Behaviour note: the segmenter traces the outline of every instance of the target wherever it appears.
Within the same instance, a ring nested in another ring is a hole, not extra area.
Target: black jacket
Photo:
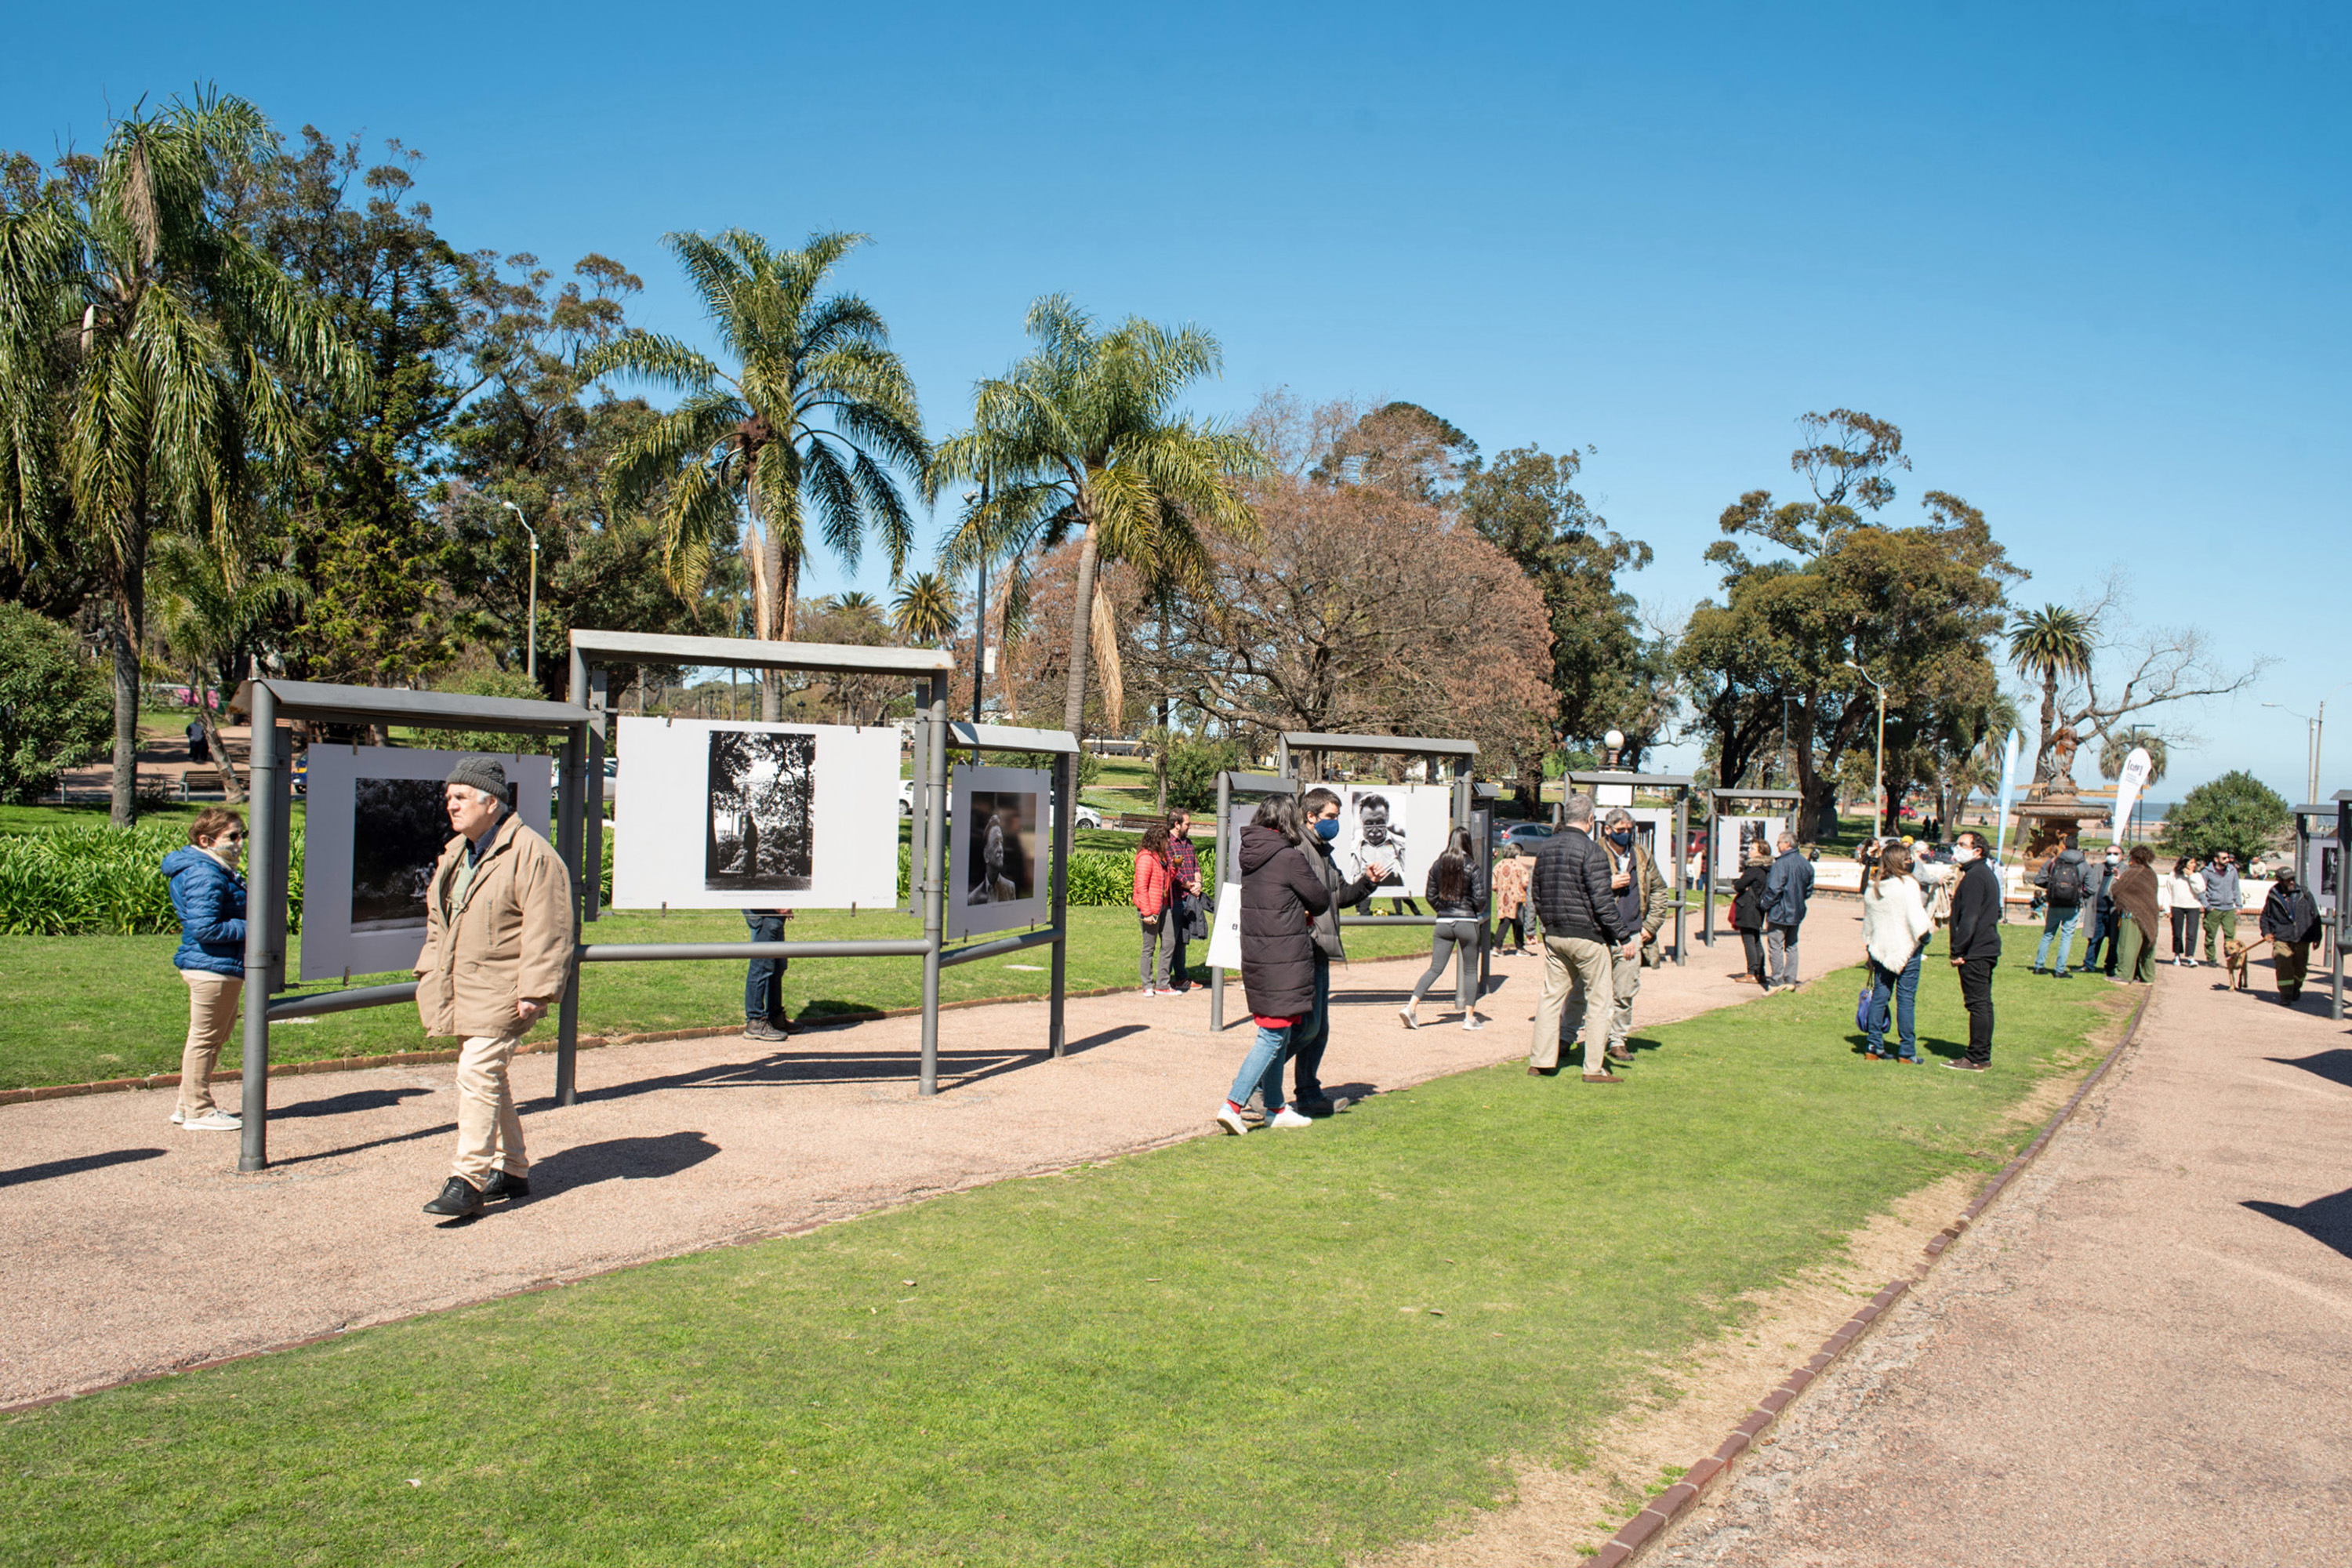
[[[1734,883],[1731,915],[1733,929],[1743,931],[1761,931],[1764,927],[1763,908],[1764,891],[1769,870],[1769,865],[1751,864],[1743,868]]]
[[[1432,915],[1444,919],[1476,919],[1485,912],[1487,892],[1475,859],[1471,859],[1464,868],[1465,898],[1450,901],[1442,898],[1439,890],[1440,870],[1438,864],[1433,862],[1426,880],[1425,896],[1430,903]]]
[[[1949,931],[1949,954],[1956,959],[1996,960],[2001,952],[2000,930],[2003,897],[2001,879],[1990,863],[1980,858],[1964,867],[1954,891]]]
[[[1368,876],[1347,881],[1339,870],[1331,843],[1310,832],[1306,837],[1301,852],[1329,897],[1329,904],[1314,916],[1313,926],[1315,942],[1326,959],[1346,960],[1338,917],[1339,910],[1361,904],[1373,891],[1374,884]]]
[[[1622,946],[1635,934],[1625,930],[1618,914],[1607,854],[1582,828],[1568,827],[1551,837],[1538,855],[1531,879],[1531,895],[1547,936],[1606,942],[1610,946]]]
[[[2320,934],[2320,913],[2313,896],[2298,887],[2291,894],[2275,884],[2269,891],[2260,916],[2259,933],[2281,942],[2299,943],[2315,941]]]
[[[1253,824],[1243,830],[1237,859],[1242,871],[1241,916],[1242,975],[1251,1014],[1264,1017],[1303,1017],[1313,1010],[1317,953],[1312,921],[1330,908],[1330,895],[1309,861],[1309,853],[1292,845],[1276,828]]]

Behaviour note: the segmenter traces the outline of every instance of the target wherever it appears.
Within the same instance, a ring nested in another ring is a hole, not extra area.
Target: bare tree
[[[2088,742],[2094,738],[2104,742],[2138,727],[2153,730],[2176,746],[2191,743],[2195,736],[2177,724],[2154,724],[2133,716],[2181,702],[2232,695],[2250,687],[2276,660],[2265,655],[2241,668],[2223,665],[2202,628],[2189,626],[2135,628],[2125,618],[2129,597],[2126,580],[2117,573],[2109,576],[2074,606],[2092,632],[2093,656],[2087,675],[2059,689],[2056,713],[2060,726],[2070,726]]]

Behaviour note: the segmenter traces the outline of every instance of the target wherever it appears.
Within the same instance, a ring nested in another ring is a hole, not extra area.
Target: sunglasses
[[[216,844],[232,844],[243,842],[247,837],[244,832],[232,830],[215,836],[213,841]]]

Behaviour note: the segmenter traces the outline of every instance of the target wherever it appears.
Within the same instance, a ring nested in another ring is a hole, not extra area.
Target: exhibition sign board
[[[1760,843],[1769,854],[1776,854],[1777,838],[1787,829],[1788,818],[1784,816],[1718,816],[1713,824],[1710,859],[1714,880],[1720,886],[1730,886],[1746,864],[1752,847]]]
[[[1373,862],[1385,864],[1386,873],[1376,885],[1373,897],[1423,899],[1430,868],[1444,849],[1452,817],[1452,787],[1448,785],[1327,784],[1341,796],[1342,809],[1333,851],[1342,876],[1351,880],[1365,874]]]
[[[960,764],[951,771],[949,834],[950,870],[945,920],[949,939],[1045,923],[1050,919],[1048,874],[1042,865],[1043,830],[1050,816],[1052,774],[1046,772]]]
[[[2340,847],[2335,839],[2314,837],[2305,843],[2305,865],[2303,870],[2304,884],[2313,894],[2318,908],[2325,914],[2332,915],[2337,908],[2341,873]]]
[[[897,729],[619,717],[615,750],[625,761],[616,775],[614,909],[892,908],[897,897],[898,742]]]
[[[444,804],[444,779],[461,759],[493,754],[515,790],[515,809],[522,823],[545,837],[550,834],[552,759],[547,756],[321,744],[310,746],[308,756],[300,981],[413,970],[426,936],[426,896],[433,868],[453,835]]]

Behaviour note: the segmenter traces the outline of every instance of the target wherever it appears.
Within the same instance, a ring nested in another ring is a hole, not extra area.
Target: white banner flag
[[[2119,775],[2114,815],[2114,837],[2118,844],[2124,839],[2132,814],[2153,770],[2150,755],[2145,748],[2135,747],[2128,755]]]

